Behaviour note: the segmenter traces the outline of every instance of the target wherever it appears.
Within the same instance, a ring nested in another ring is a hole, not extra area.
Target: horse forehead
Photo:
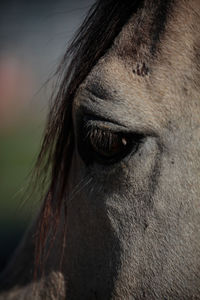
[[[193,0],[189,1],[181,0],[156,1],[150,0],[144,2],[144,6],[139,9],[130,19],[115,39],[113,45],[104,57],[97,64],[86,79],[87,85],[92,91],[92,86],[100,86],[99,91],[104,90],[105,95],[107,90],[117,90],[116,81],[123,92],[131,86],[133,90],[138,91],[144,100],[146,94],[149,100],[149,92],[153,93],[152,99],[161,99],[167,89],[175,87],[175,79],[178,83],[182,82],[180,93],[187,90],[187,86],[191,86],[200,80],[198,69],[200,62],[200,57],[199,53],[200,45],[200,36],[199,32],[200,26],[200,5],[199,0]]]
[[[131,60],[133,61],[150,63],[158,58],[162,52],[163,48],[167,48],[173,50],[173,47],[178,49],[182,47],[182,53],[186,53],[185,45],[191,47],[193,40],[199,41],[200,15],[200,0],[194,0],[189,1],[181,0],[167,0],[163,1],[159,0],[146,0],[143,5],[130,19],[122,29],[119,35],[115,39],[111,52],[124,60]]]
[[[119,57],[127,58],[128,57],[135,60],[140,61],[149,60],[152,56],[156,55],[157,48],[159,47],[160,38],[164,34],[166,27],[167,22],[171,15],[174,5],[172,0],[158,1],[160,0],[146,0],[141,8],[134,14],[123,28],[120,34],[115,40],[113,48],[116,53]]]

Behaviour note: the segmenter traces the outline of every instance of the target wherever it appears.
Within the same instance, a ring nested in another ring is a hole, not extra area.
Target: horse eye
[[[119,134],[113,133],[109,131],[105,131],[100,129],[95,129],[90,132],[89,137],[90,144],[93,150],[97,155],[102,156],[102,158],[109,159],[119,155],[121,153],[127,148],[128,144],[128,138],[124,137]]]
[[[116,163],[126,156],[130,152],[136,152],[141,141],[142,136],[138,134],[134,134],[118,132],[114,132],[108,129],[103,129],[99,127],[95,126],[96,127],[90,126],[83,130],[79,140],[78,147],[79,153],[83,160],[88,164],[95,162],[103,165]]]

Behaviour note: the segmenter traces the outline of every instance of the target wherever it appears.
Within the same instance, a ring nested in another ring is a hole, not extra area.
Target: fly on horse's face
[[[62,259],[62,273],[57,264],[58,246],[62,241],[62,227],[59,233],[45,270],[45,276],[36,285],[37,299],[61,299],[78,300],[101,299],[132,300],[145,299],[149,300],[174,299],[200,299],[200,66],[200,0],[173,0],[161,1],[145,0],[132,15],[117,35],[109,48],[98,60],[76,90],[72,105],[72,115],[74,144],[72,161],[67,186],[67,197],[64,204],[67,208],[67,217],[60,227],[66,222],[66,242]],[[26,278],[30,278],[30,260],[21,255],[20,266],[26,263]],[[26,279],[22,286],[27,286],[22,297],[20,290],[15,293],[20,299],[36,299],[26,297],[30,289]],[[64,175],[60,172],[56,179],[56,193],[59,193],[59,183]],[[62,148],[57,157],[62,170],[64,164],[59,155],[64,153]],[[43,217],[48,212],[51,202],[46,202]],[[32,247],[29,240],[21,253]],[[58,149],[66,135],[59,135],[63,138],[57,141]],[[61,202],[53,202],[53,209]],[[19,284],[16,276],[12,280]],[[94,31],[98,38],[100,33]],[[85,50],[86,56],[90,53]],[[59,122],[64,119],[60,117]]]

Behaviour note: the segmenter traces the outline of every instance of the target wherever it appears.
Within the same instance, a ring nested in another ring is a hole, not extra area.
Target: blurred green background
[[[85,16],[86,12],[94,0],[42,0],[27,1],[23,0],[2,0],[0,14],[0,35],[1,39],[0,48],[0,242],[0,272],[2,271],[31,221],[37,208],[40,204],[39,200],[40,196],[36,193],[30,198],[31,185],[29,186],[30,175],[40,147],[41,138],[48,109],[48,100],[53,90],[52,80],[48,85],[44,84],[55,72],[71,38]]]
[[[31,219],[34,215],[34,212],[39,204],[39,195],[30,196],[30,192],[31,188],[30,183],[30,173],[33,168],[37,153],[39,149],[43,127],[43,123],[42,120],[32,121],[25,119],[10,127],[6,128],[0,130],[0,188],[1,198],[0,209],[0,236],[1,244],[0,269],[4,268],[6,263],[27,227],[31,221]]]

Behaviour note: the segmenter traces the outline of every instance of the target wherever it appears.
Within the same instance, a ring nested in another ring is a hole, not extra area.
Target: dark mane
[[[120,30],[130,17],[142,4],[143,0],[126,0],[122,1],[110,0],[98,0],[91,8],[86,18],[68,49],[63,59],[57,73],[62,74],[63,79],[53,105],[50,111],[43,142],[38,158],[36,166],[36,178],[42,178],[43,183],[49,181],[46,188],[46,196],[39,219],[38,232],[36,239],[36,266],[40,264],[44,254],[43,251],[50,230],[55,235],[59,220],[63,200],[66,194],[67,181],[71,163],[74,146],[74,139],[72,119],[72,106],[74,94],[79,86],[86,77],[92,68],[97,62],[111,46],[115,37],[119,34]]]

